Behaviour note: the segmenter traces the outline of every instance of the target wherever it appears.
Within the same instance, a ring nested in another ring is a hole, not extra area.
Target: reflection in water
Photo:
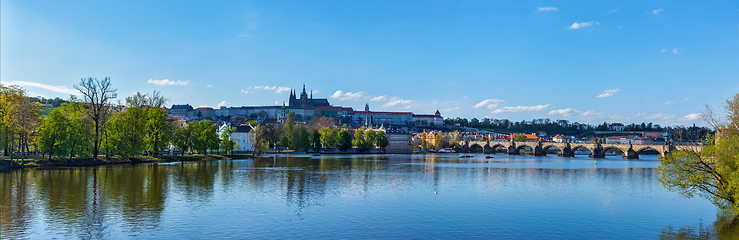
[[[739,239],[739,221],[729,212],[721,211],[717,214],[717,218],[713,225],[707,226],[702,223],[694,227],[689,226],[677,228],[670,226],[664,228],[659,235],[659,239],[721,239],[734,240]]]
[[[211,230],[223,237],[243,234],[243,228],[254,228],[249,233],[264,237],[306,237],[299,234],[308,229],[324,229],[313,233],[315,237],[374,238],[445,238],[451,232],[462,238],[493,236],[520,238],[548,238],[555,234],[577,238],[597,236],[652,236],[660,230],[665,238],[686,235],[702,236],[703,232],[725,237],[724,229],[736,229],[736,224],[714,224],[728,227],[678,229],[667,227],[673,219],[685,219],[676,223],[695,222],[695,211],[674,213],[670,208],[692,206],[696,202],[685,202],[667,193],[655,180],[654,161],[603,160],[596,169],[589,159],[507,157],[462,159],[443,155],[399,156],[295,156],[249,160],[101,166],[94,168],[23,169],[0,173],[0,238],[38,238],[60,236],[90,239],[124,235],[141,237],[176,238],[182,233],[201,235]],[[537,233],[524,230],[531,224],[542,225]],[[610,223],[605,227],[595,227],[592,222]],[[364,221],[371,221],[374,228],[368,229]],[[294,219],[302,221],[283,224]],[[339,233],[351,235],[320,235]]]

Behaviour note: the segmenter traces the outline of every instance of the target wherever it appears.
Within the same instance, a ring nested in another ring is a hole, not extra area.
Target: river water
[[[215,239],[221,238],[350,239],[448,239],[452,238],[557,239],[646,239],[658,237],[688,226],[712,225],[717,218],[717,209],[707,200],[700,198],[687,199],[666,190],[657,182],[656,168],[659,163],[655,156],[642,156],[643,160],[623,160],[617,157],[596,160],[581,156],[573,158],[512,156],[498,154],[490,160],[479,154],[471,158],[459,158],[457,154],[443,155],[302,156],[298,155],[247,160],[214,161],[156,164],[111,165],[96,167],[11,170],[0,174],[0,238],[27,238],[32,239],[65,238],[94,239],[98,238]]]

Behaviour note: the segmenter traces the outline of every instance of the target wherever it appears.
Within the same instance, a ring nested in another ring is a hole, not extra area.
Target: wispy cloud
[[[223,101],[216,106],[219,108],[223,106],[227,106],[231,104],[225,101]]]
[[[664,105],[669,105],[674,103],[674,101],[668,101],[664,103],[662,104]]]
[[[395,107],[400,108],[407,109],[411,108],[414,104],[415,103],[411,100],[409,100],[397,99],[399,100],[391,101],[382,105],[384,107]]]
[[[601,94],[597,96],[599,98],[610,97],[614,95],[614,93],[616,93],[622,91],[621,89],[617,88],[616,89],[612,89],[604,90]]]
[[[599,22],[592,21],[588,22],[579,22],[581,23],[575,22],[571,25],[570,25],[569,29],[578,29],[582,28],[589,27],[595,24],[595,25],[599,24]]]
[[[567,109],[561,109],[553,110],[548,113],[551,115],[558,115],[569,116],[576,115],[580,114],[580,112],[574,109],[570,108],[565,108]]]
[[[657,119],[661,119],[666,120],[671,119],[675,117],[675,115],[659,113],[655,113],[657,114],[650,114],[649,116],[645,116],[644,119],[650,119],[648,120]]]
[[[358,92],[354,93],[350,92],[346,92],[346,93],[340,90],[338,90],[331,96],[329,97],[333,98],[338,99],[342,101],[346,100],[355,101],[359,101],[365,99],[364,92]]]
[[[666,49],[663,49],[659,52],[664,53],[665,53],[669,50]]]
[[[560,10],[555,7],[554,7],[548,6],[550,7],[539,7],[537,11],[542,12],[546,12]]]
[[[521,112],[538,111],[543,110],[549,107],[551,105],[549,104],[545,104],[547,105],[528,106],[524,106],[508,107],[508,106],[494,110],[492,113],[516,113]]]
[[[472,107],[475,108],[485,108],[492,109],[496,107],[501,103],[505,102],[505,100],[499,99],[486,99]]]
[[[672,51],[673,54],[678,54],[679,52],[680,51],[676,48],[675,47]]]
[[[209,85],[206,86],[210,88],[213,86],[209,84]]]
[[[652,11],[651,10],[651,14],[657,15],[658,14],[664,10],[661,8],[660,8]]]
[[[176,81],[172,81],[168,79],[158,80],[151,79],[147,81],[149,84],[153,84],[161,86],[174,85],[179,85],[183,86],[188,84],[189,82],[189,80],[181,81],[180,80]]]
[[[5,84],[12,85],[17,85],[23,87],[32,87],[44,89],[51,91],[68,94],[75,95],[81,95],[81,93],[75,89],[70,89],[65,86],[55,86],[38,83],[33,82],[21,81],[5,81]]]
[[[457,107],[446,108],[441,110],[441,112],[447,112],[459,110],[459,106],[455,106]],[[430,110],[429,112],[431,112]]]
[[[618,11],[617,8],[616,10],[611,10],[607,12],[609,13],[614,13]]]
[[[280,93],[289,91],[292,90],[288,87],[284,87],[280,86],[281,87],[275,86],[270,87],[268,86],[255,86],[254,89],[274,90],[275,90],[276,93]]]
[[[370,99],[370,101],[380,101],[385,102],[383,101],[388,101],[387,97],[384,95],[380,96],[377,96]]]
[[[689,114],[683,117],[682,120],[690,121],[698,119],[702,117],[702,115],[698,113],[691,113],[693,114]]]

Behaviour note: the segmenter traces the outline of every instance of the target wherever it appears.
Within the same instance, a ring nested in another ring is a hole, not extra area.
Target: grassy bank
[[[48,157],[44,158],[40,156],[31,156],[22,162],[20,159],[15,159],[11,162],[8,157],[0,158],[0,169],[7,168],[40,167],[77,166],[89,166],[114,164],[137,163],[164,162],[206,161],[254,158],[253,155],[170,155],[161,155],[159,156],[138,156],[127,159],[121,159],[120,157],[116,156],[108,158],[107,156],[99,156],[99,160],[95,161],[90,158],[56,159],[49,160]]]

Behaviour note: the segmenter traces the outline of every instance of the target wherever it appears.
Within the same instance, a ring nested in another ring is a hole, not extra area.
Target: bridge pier
[[[545,150],[541,147],[541,143],[538,143],[540,144],[533,149],[534,153],[534,156],[546,156],[547,154]]]
[[[638,153],[632,149],[631,145],[628,150],[629,151],[624,152],[624,154],[623,158],[628,159],[639,159]]]
[[[560,149],[560,154],[557,156],[566,157],[573,157],[575,156],[574,152],[571,147],[569,142],[567,143],[566,143],[565,147],[564,147]]]

